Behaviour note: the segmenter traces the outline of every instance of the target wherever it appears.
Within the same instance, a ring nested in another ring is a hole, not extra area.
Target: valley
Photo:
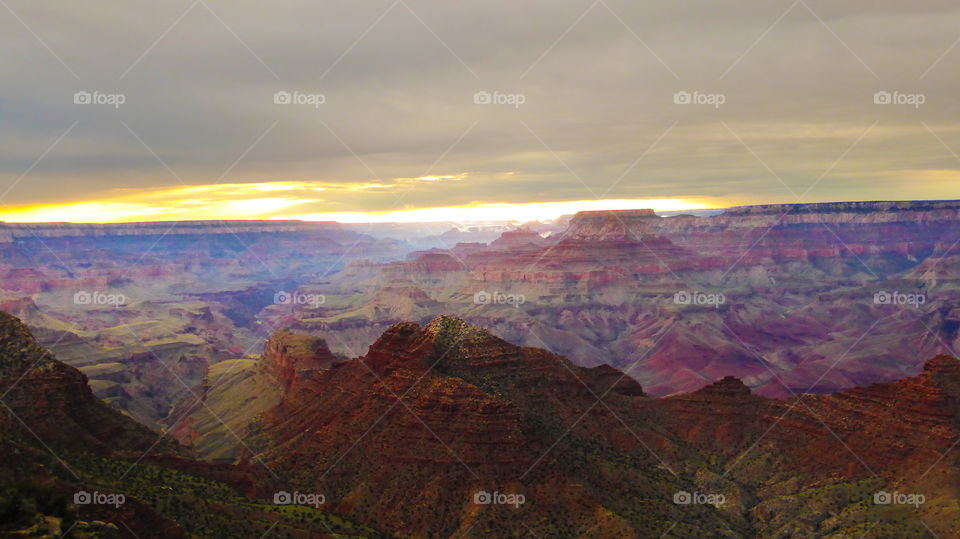
[[[450,235],[423,228],[280,222],[1,226],[0,311],[4,310],[0,350],[5,453],[0,502],[21,531],[77,527],[89,536],[190,537],[261,535],[271,530],[295,537],[476,537],[534,535],[549,537],[728,537],[947,536],[960,526],[960,464],[953,450],[960,433],[960,335],[960,201],[756,206],[695,215],[660,216],[651,210],[583,212],[551,222],[456,228]],[[68,502],[76,492],[123,492],[131,502],[112,509]],[[276,501],[302,494],[323,503],[291,505]]]

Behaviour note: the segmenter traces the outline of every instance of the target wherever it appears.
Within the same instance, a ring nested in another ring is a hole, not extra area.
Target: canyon
[[[0,308],[22,318],[45,346],[90,377],[95,394],[157,430],[172,428],[217,364],[257,358],[273,331],[286,327],[322,338],[339,357],[359,357],[392,324],[406,320],[425,324],[441,313],[455,315],[514,343],[550,349],[583,366],[611,365],[631,375],[653,396],[693,391],[726,375],[736,375],[758,394],[782,398],[804,393],[826,394],[874,382],[895,380],[921,372],[924,359],[958,348],[960,320],[958,281],[960,277],[960,203],[953,201],[804,204],[743,207],[705,214],[660,216],[649,210],[583,212],[548,223],[459,227],[440,233],[445,225],[344,225],[333,223],[238,221],[100,225],[58,224],[36,225],[0,224]],[[441,238],[476,240],[443,244]]]
[[[138,536],[262,535],[274,524],[289,536],[510,536],[532,531],[539,536],[713,537],[922,536],[928,529],[943,537],[958,528],[956,439],[960,438],[960,371],[955,352],[960,346],[960,201],[906,201],[757,206],[666,216],[647,210],[581,212],[552,222],[445,226],[236,221],[100,225],[0,223],[0,312],[0,361],[2,446],[10,461],[0,466],[0,509],[37,505],[38,513],[16,513],[18,526],[61,531],[74,522],[86,533],[125,534],[126,524]],[[132,502],[114,510],[59,501],[93,489],[126,493]],[[323,507],[287,507],[270,502],[277,492],[323,493]],[[160,476],[176,495],[152,487]]]
[[[405,319],[425,323],[440,313],[453,314],[512,342],[547,348],[585,366],[608,364],[630,373],[654,396],[692,391],[725,375],[735,375],[760,394],[784,398],[803,393],[828,393],[873,382],[894,380],[920,372],[925,359],[958,347],[960,289],[960,202],[935,202],[860,202],[730,208],[717,215],[660,217],[647,210],[578,213],[564,230],[544,235],[524,225],[488,244],[461,243],[451,248],[415,252],[401,260],[378,264],[357,262],[327,279],[303,285],[303,290],[326,295],[324,306],[296,306],[294,315],[270,305],[258,317],[270,324],[282,324],[323,337],[337,353],[359,355],[390,325]]]
[[[388,260],[407,252],[411,247],[396,240],[372,237],[335,223],[231,222],[140,223],[109,225],[90,225],[62,223],[33,225],[0,223],[0,308],[21,318],[29,325],[41,343],[67,363],[80,369],[90,378],[96,394],[154,429],[163,429],[172,409],[202,383],[209,367],[223,361],[251,357],[262,352],[263,340],[271,333],[258,326],[254,314],[305,279],[320,277],[355,259]]]
[[[5,389],[2,443],[8,457],[0,466],[0,507],[30,500],[2,530],[47,529],[114,530],[114,536],[127,536],[122,527],[142,537],[257,535],[273,530],[294,536],[439,537],[539,536],[634,537],[782,537],[950,535],[960,524],[960,462],[953,450],[960,433],[960,359],[943,355],[927,360],[918,375],[825,395],[804,395],[785,400],[758,396],[736,377],[726,376],[693,392],[653,398],[632,378],[610,366],[581,367],[547,350],[514,345],[457,318],[440,316],[424,326],[408,321],[391,326],[361,358],[339,359],[316,337],[279,331],[254,369],[274,390],[273,401],[252,418],[235,444],[243,448],[232,464],[196,460],[195,448],[155,435],[94,397],[82,373],[62,363],[37,344],[21,321],[0,313],[0,382]],[[79,491],[123,493],[126,502],[117,507],[62,501]],[[323,495],[318,506],[277,503],[281,492]],[[225,383],[224,393],[249,399],[249,387]],[[228,424],[245,410],[223,410]]]

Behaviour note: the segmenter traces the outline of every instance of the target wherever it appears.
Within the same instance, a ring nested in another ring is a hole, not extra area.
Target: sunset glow
[[[659,211],[693,210],[711,208],[706,204],[682,199],[589,200],[543,203],[480,203],[462,206],[402,209],[380,212],[359,212],[293,213],[288,210],[310,201],[278,197],[227,200],[183,200],[166,205],[115,201],[67,203],[3,209],[0,215],[1,221],[30,223],[51,222],[100,223],[170,220],[234,220],[257,219],[315,221],[335,221],[347,223],[507,221],[520,222],[550,220],[580,211],[650,208]]]
[[[677,198],[576,200],[571,201],[515,203],[478,201],[469,204],[437,206],[408,204],[402,198],[412,186],[462,181],[467,175],[449,175],[412,178],[398,178],[388,182],[367,182],[348,184],[295,181],[192,185],[158,189],[118,190],[95,200],[26,206],[0,207],[0,220],[8,222],[63,222],[96,223],[172,220],[224,220],[275,219],[313,221],[336,221],[345,223],[384,222],[532,221],[554,219],[562,215],[591,210],[650,208],[660,211],[692,210],[716,207],[702,200]],[[382,201],[386,209],[379,211],[358,211],[337,203],[337,196],[369,197],[394,192]]]
[[[711,206],[691,201],[678,199],[640,199],[636,200],[587,200],[546,203],[509,204],[499,203],[486,203],[464,206],[413,209],[382,212],[350,212],[284,216],[278,218],[311,221],[335,221],[345,223],[361,223],[370,222],[377,223],[450,222],[509,221],[520,222],[552,220],[563,215],[569,215],[580,211],[603,210],[618,210],[648,208],[658,211],[672,211],[706,209]]]

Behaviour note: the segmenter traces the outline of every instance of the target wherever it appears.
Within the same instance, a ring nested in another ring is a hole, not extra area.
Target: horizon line
[[[700,204],[692,204],[689,208],[663,209],[642,206],[588,209],[584,209],[557,215],[551,218],[532,219],[512,218],[434,219],[414,220],[338,220],[334,218],[319,218],[323,216],[336,216],[389,215],[447,210],[461,211],[465,209],[504,206],[509,207],[543,205],[572,205],[582,202],[590,204],[606,201],[581,201],[549,203],[488,203],[479,205],[399,210],[384,212],[345,212],[313,214],[317,219],[289,217],[285,216],[253,219],[222,218],[135,220],[96,221],[47,220],[29,221],[7,221],[0,218],[0,225],[124,225],[147,224],[192,223],[264,223],[365,225],[409,225],[435,223],[477,224],[486,223],[549,223],[565,217],[571,217],[581,213],[596,212],[623,212],[651,210],[657,215],[675,216],[689,212],[701,212],[724,211],[739,208],[756,208],[761,207],[848,204],[876,204],[891,203],[956,202],[960,203],[960,199],[876,199],[874,200],[839,200],[823,202],[800,202],[745,204],[739,204],[727,206],[708,206]],[[640,199],[637,203],[648,201]],[[654,199],[661,201],[670,199]]]

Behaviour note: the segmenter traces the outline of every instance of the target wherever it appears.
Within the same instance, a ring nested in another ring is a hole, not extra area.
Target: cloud
[[[955,197],[960,145],[957,68],[960,7],[953,2],[926,0],[909,4],[885,0],[862,5],[815,0],[782,4],[755,0],[726,5],[703,1],[646,3],[612,0],[601,3],[550,0],[437,3],[415,0],[399,3],[294,1],[270,6],[248,0],[169,3],[67,4],[54,11],[32,1],[7,2],[23,23],[6,11],[0,19],[0,44],[7,52],[0,68],[0,192],[7,207],[111,201],[117,189],[170,190],[186,185],[315,182],[326,186],[322,196],[287,194],[314,213],[385,211],[400,208],[459,207],[479,200],[508,203],[680,197],[711,198],[715,205],[791,201],[814,184],[804,200]],[[75,91],[122,92],[126,101],[120,108],[73,104]],[[876,91],[925,94],[923,107],[874,104]],[[721,107],[675,104],[676,92],[725,96]],[[324,95],[322,105],[275,104],[277,91]],[[75,121],[78,126],[47,154],[48,147]],[[474,100],[481,91],[491,95],[490,104]],[[207,196],[234,197],[236,192],[215,191]]]

